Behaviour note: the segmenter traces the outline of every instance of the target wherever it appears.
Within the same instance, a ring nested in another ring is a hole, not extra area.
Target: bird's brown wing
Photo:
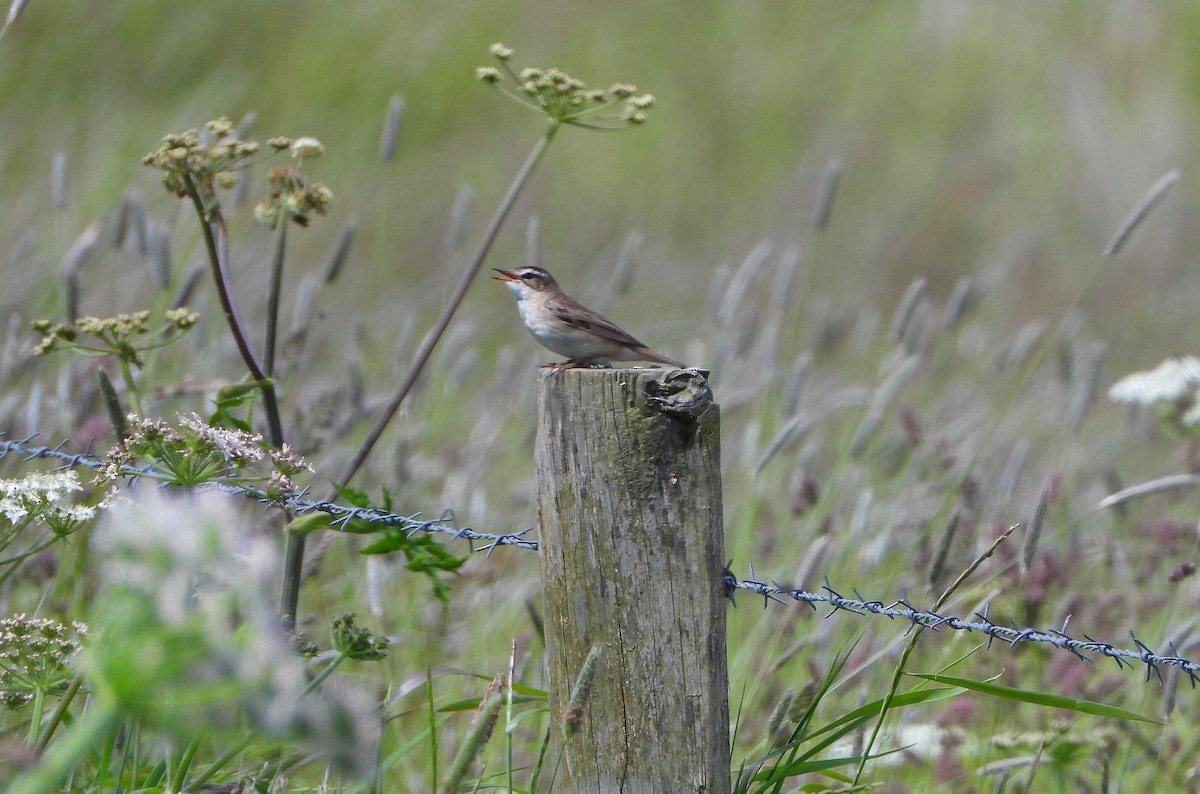
[[[583,306],[572,299],[564,297],[548,306],[550,312],[559,320],[568,326],[593,333],[613,340],[630,347],[645,347],[641,342],[599,314]]]

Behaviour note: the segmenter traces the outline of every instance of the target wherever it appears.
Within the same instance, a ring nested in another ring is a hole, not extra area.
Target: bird
[[[537,341],[551,351],[567,357],[568,361],[550,366],[558,369],[581,367],[609,367],[612,361],[649,361],[684,369],[684,364],[657,353],[601,315],[585,307],[565,294],[548,271],[538,266],[524,266],[510,270],[494,269],[499,275],[493,278],[504,283],[515,294],[519,313],[524,324]]]

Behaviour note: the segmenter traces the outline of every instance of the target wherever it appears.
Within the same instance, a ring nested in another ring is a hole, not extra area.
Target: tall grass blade
[[[909,674],[915,677],[937,683],[969,690],[1008,700],[1055,708],[1067,709],[1078,713],[1123,720],[1154,723],[1160,721],[1133,712],[1096,702],[1040,692],[1014,688],[992,683],[938,674]]]

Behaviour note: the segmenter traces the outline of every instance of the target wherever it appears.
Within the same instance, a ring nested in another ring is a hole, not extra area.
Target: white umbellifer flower
[[[86,522],[96,517],[97,512],[96,508],[84,505],[76,505],[72,506],[60,507],[53,508],[54,512],[54,517],[59,520],[80,523]]]
[[[1171,403],[1193,395],[1200,384],[1200,359],[1192,356],[1181,356],[1165,360],[1155,370],[1132,373],[1114,384],[1109,391],[1109,398],[1114,401],[1150,406],[1160,403]]]
[[[290,148],[293,155],[296,159],[303,160],[314,159],[320,156],[324,151],[323,146],[318,139],[311,137],[300,137],[293,141]]]
[[[83,505],[59,504],[68,493],[83,490],[75,471],[65,470],[54,472],[36,472],[19,479],[0,480],[0,515],[15,525],[31,517],[54,530],[57,534],[68,534],[96,516],[96,508]]]
[[[11,523],[15,525],[22,521],[28,515],[28,511],[19,500],[12,497],[6,497],[0,500],[0,515],[2,515]]]
[[[82,487],[75,472],[70,470],[53,472],[34,472],[20,479],[0,480],[0,494],[27,502],[32,502],[41,504],[57,502],[69,492],[80,491]]]
[[[263,451],[260,445],[263,439],[262,434],[252,434],[238,430],[211,426],[195,412],[188,414],[178,414],[179,425],[189,430],[198,437],[207,441],[229,461],[249,463],[263,459]]]
[[[83,490],[75,472],[71,470],[54,472],[35,472],[18,479],[0,480],[0,514],[14,525],[26,519],[31,513],[44,519],[64,514],[81,521],[94,516],[93,508],[56,506],[68,493]],[[84,517],[81,511],[91,511],[90,515]]]

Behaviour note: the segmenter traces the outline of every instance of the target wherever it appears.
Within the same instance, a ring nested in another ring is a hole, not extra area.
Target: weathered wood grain
[[[575,679],[594,643],[602,653],[580,730],[567,739],[556,792],[700,792],[725,794],[730,788],[728,689],[722,572],[724,565],[718,410],[702,373],[691,370],[645,369],[542,371],[538,372],[539,417],[536,458],[547,659],[551,705],[557,715],[565,714]]]

